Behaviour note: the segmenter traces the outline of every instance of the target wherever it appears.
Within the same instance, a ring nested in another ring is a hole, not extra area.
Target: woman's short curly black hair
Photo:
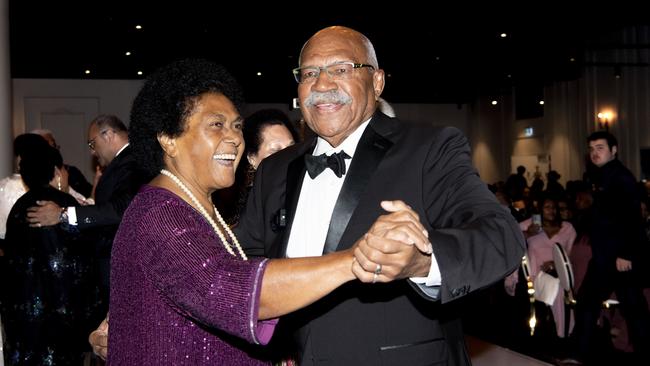
[[[149,77],[135,99],[132,108],[130,118],[130,131],[129,138],[136,160],[144,171],[152,177],[158,174],[164,165],[163,156],[163,151],[157,139],[158,135],[166,135],[172,137],[180,136],[184,132],[187,119],[192,113],[196,104],[201,96],[206,93],[214,93],[221,94],[228,98],[238,110],[242,109],[243,99],[241,90],[237,82],[227,70],[222,66],[207,60],[197,59],[187,59],[174,62],[159,69]]]

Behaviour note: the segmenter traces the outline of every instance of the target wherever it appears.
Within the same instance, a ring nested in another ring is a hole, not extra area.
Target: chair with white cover
[[[570,330],[571,316],[576,301],[574,295],[574,277],[573,268],[568,255],[564,249],[559,243],[555,243],[553,250],[553,257],[555,269],[557,273],[561,288],[564,290],[565,300],[565,320],[564,335],[567,336]]]

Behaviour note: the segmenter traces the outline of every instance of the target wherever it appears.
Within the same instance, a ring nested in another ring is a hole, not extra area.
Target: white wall
[[[91,182],[94,173],[92,169],[90,152],[87,146],[87,127],[91,120],[100,114],[115,114],[128,125],[131,104],[143,82],[139,80],[74,80],[52,79],[13,79],[13,114],[12,119],[14,136],[39,128],[51,129],[55,135],[65,162],[78,167]]]

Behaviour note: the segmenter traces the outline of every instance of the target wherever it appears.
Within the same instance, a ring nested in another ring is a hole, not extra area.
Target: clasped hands
[[[420,222],[418,214],[402,201],[382,201],[381,205],[388,213],[379,217],[365,235],[356,242],[353,252],[354,256],[352,271],[359,280],[367,283],[388,282],[398,279],[413,277],[427,277],[431,264],[432,247],[428,239],[428,233]]]

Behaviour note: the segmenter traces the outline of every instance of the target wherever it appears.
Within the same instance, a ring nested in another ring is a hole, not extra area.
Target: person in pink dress
[[[542,202],[541,226],[533,223],[532,218],[521,222],[520,226],[527,239],[528,245],[528,254],[527,252],[531,278],[533,282],[540,272],[544,272],[551,273],[555,271],[553,260],[553,250],[555,243],[559,243],[568,255],[570,253],[577,235],[575,230],[571,223],[567,221],[562,221],[559,212],[557,202],[555,199],[547,197]],[[564,296],[559,292],[555,299],[551,308],[556,327],[556,330],[559,337],[564,337],[565,322],[564,305]],[[569,334],[573,326],[572,320],[569,329]]]

